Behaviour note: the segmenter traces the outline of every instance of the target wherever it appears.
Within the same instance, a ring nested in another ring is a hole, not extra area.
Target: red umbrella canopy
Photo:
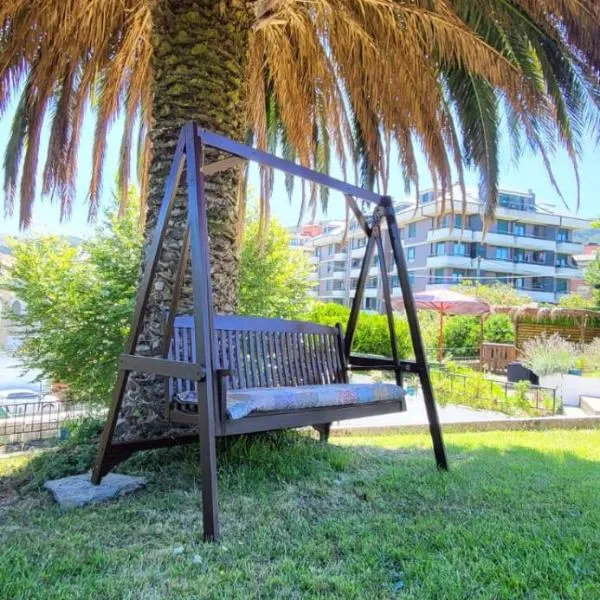
[[[491,306],[487,301],[474,297],[469,296],[446,289],[438,289],[440,290],[425,291],[414,294],[415,305],[417,309],[425,309],[438,311],[445,314],[456,315],[460,314],[475,315],[483,315],[491,312]],[[403,308],[403,303],[402,298],[395,301],[395,308]]]
[[[438,290],[421,292],[414,294],[415,307],[419,309],[434,310],[440,312],[439,325],[439,334],[438,361],[441,362],[443,357],[443,323],[444,315],[484,315],[490,313],[491,307],[487,301],[455,292],[447,289],[440,289]],[[393,307],[398,309],[403,307],[403,299],[398,299],[393,301]]]

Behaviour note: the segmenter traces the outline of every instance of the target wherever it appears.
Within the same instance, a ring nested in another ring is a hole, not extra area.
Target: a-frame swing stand
[[[341,192],[368,239],[345,334],[338,328],[338,344],[329,341],[329,352],[335,353],[338,366],[337,381],[348,382],[348,370],[386,369],[394,372],[397,386],[402,386],[402,373],[416,373],[420,379],[437,466],[445,471],[448,465],[425,353],[396,218],[391,198],[349,184],[207,131],[199,130],[194,123],[188,123],[182,129],[175,152],[137,297],[129,337],[121,357],[110,410],[102,436],[91,480],[98,485],[105,474],[136,451],[171,446],[200,441],[203,525],[205,539],[217,539],[219,534],[215,440],[218,436],[310,425],[327,432],[332,421],[404,410],[406,405],[387,402],[293,410],[232,421],[226,414],[226,378],[229,372],[219,367],[217,337],[212,299],[204,176],[234,167],[244,161],[253,161]],[[172,380],[176,378],[194,383],[197,395],[197,432],[114,443],[113,436],[131,371],[152,373]],[[187,221],[165,329],[160,357],[139,356],[135,353],[151,288],[184,165],[186,169],[188,205]],[[352,354],[351,349],[370,267],[376,249],[378,254],[384,301],[391,341],[391,357],[368,356]],[[190,360],[177,360],[170,356],[169,351],[177,309],[190,251],[192,270],[194,357]],[[389,239],[403,297],[415,358],[414,362],[400,359],[392,310],[390,284],[383,243],[385,231]],[[203,149],[207,145],[229,156],[209,164],[203,165]],[[283,321],[287,331],[307,331],[311,324]],[[357,204],[357,199],[375,206],[370,223]],[[321,327],[308,332],[329,333],[335,329]],[[240,319],[236,317],[219,317],[219,319]]]

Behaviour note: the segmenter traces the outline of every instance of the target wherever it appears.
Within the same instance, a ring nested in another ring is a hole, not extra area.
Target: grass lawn
[[[92,459],[92,446],[63,446],[58,452],[0,460],[0,597],[9,599],[40,598],[369,598],[540,598],[600,598],[600,430],[592,431],[496,432],[446,435],[452,471],[442,475],[435,470],[428,435],[404,435],[334,438],[328,447],[295,433],[240,440],[220,446],[220,500],[223,536],[220,544],[201,543],[196,448],[161,450],[138,455],[123,466],[121,471],[145,475],[149,481],[147,490],[109,504],[61,512],[39,485],[44,477],[83,471]]]

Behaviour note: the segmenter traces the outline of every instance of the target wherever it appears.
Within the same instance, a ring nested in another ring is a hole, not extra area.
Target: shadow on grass
[[[323,445],[301,433],[285,432],[218,441],[219,483],[223,538],[221,545],[201,544],[197,446],[140,453],[121,466],[121,471],[148,477],[149,489],[107,505],[60,513],[45,494],[35,492],[44,479],[88,470],[94,458],[94,444],[73,442],[39,456],[4,482],[19,489],[24,497],[37,498],[35,518],[16,505],[6,521],[13,531],[4,537],[5,549],[22,567],[7,581],[13,597],[26,597],[29,582],[45,582],[48,598],[55,587],[65,593],[92,584],[95,597],[160,597],[191,594],[197,597],[261,597],[418,598],[600,598],[600,455],[584,459],[586,445],[600,443],[599,432],[448,434],[451,472],[437,472],[427,436],[394,436],[388,444],[394,448],[377,447],[378,437],[363,438],[364,445],[343,446],[348,440],[333,438],[333,444]],[[66,564],[60,589],[51,566]],[[38,569],[35,556],[45,556],[45,567]],[[173,547],[184,548],[180,558],[173,557]]]

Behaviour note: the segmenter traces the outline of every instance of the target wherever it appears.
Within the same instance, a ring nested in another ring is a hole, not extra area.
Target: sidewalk
[[[341,429],[360,428],[395,427],[421,425],[427,425],[428,423],[424,402],[421,393],[415,396],[407,396],[407,411],[403,412],[349,420],[334,423],[332,427]],[[459,423],[471,423],[509,420],[514,418],[503,413],[486,410],[477,410],[458,405],[448,405],[443,407],[438,406],[439,417],[442,424]]]

